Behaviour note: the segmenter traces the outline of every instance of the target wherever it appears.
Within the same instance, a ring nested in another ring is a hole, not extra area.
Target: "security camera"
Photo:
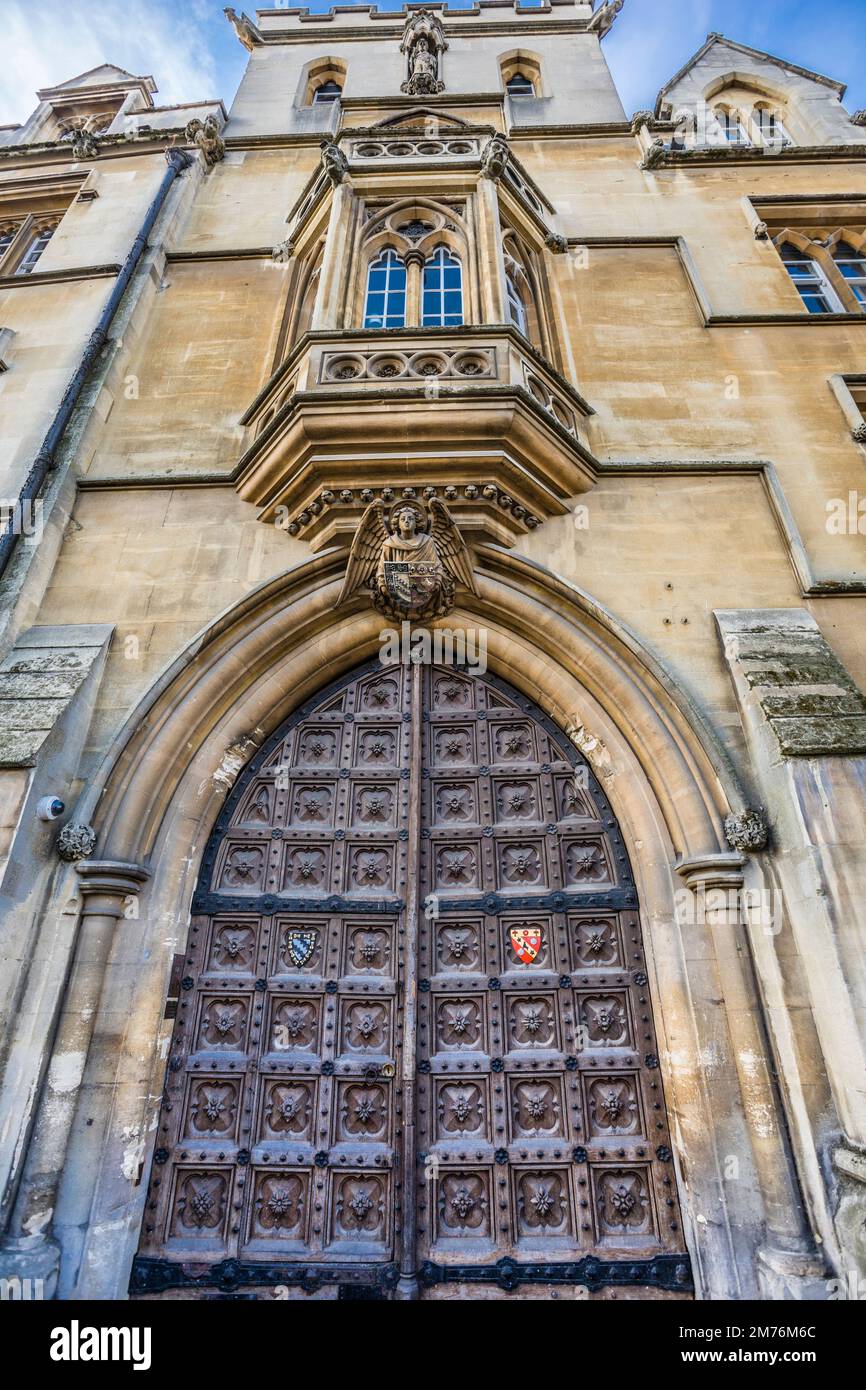
[[[65,809],[65,804],[60,798],[49,796],[41,797],[37,804],[37,814],[40,819],[47,822],[54,821],[62,815]]]

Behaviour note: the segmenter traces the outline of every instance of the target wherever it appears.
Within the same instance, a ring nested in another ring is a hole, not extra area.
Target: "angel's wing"
[[[474,594],[478,594],[470,554],[446,506],[440,499],[434,498],[429,502],[432,521],[431,529],[439,557],[444,566],[457,580]]]
[[[351,547],[343,587],[338,601],[340,605],[357,589],[372,580],[376,571],[383,543],[390,535],[384,516],[384,507],[381,499],[375,499],[365,510]]]

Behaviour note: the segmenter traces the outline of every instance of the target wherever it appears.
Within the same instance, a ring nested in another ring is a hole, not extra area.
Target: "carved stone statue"
[[[409,62],[409,78],[400,86],[403,91],[411,95],[427,95],[439,93],[444,89],[444,84],[438,77],[438,56],[431,50],[428,40],[422,36],[414,45],[410,53]]]
[[[563,254],[568,250],[568,239],[563,235],[553,231],[549,232],[545,240],[545,246],[553,253],[558,255]]]
[[[603,39],[608,33],[624,5],[624,0],[605,0],[604,4],[596,11],[589,23],[588,27],[590,31],[598,33],[599,39]]]
[[[214,114],[209,114],[203,123],[198,117],[190,121],[185,128],[185,138],[191,141],[201,150],[206,167],[210,169],[218,162],[222,160],[225,154],[225,144],[221,136],[218,122]]]
[[[483,175],[496,183],[502,176],[509,161],[509,148],[506,140],[501,134],[494,134],[483,149],[481,159],[481,171]]]
[[[654,120],[654,114],[651,110],[643,109],[636,112],[632,118],[630,130],[633,135],[637,135],[643,127],[651,125]]]
[[[446,506],[435,497],[429,504],[429,511],[420,502],[402,501],[393,505],[387,518],[384,504],[379,498],[370,503],[363,516],[351,548],[340,604],[362,586],[369,586],[372,602],[377,609],[392,620],[429,619],[445,615],[453,607],[455,589],[458,583],[477,593],[469,552]]]
[[[257,45],[262,43],[262,34],[250,18],[243,11],[239,16],[233,8],[225,6],[224,13],[232,25],[239,40],[249,52]]]
[[[73,158],[77,160],[88,160],[98,157],[99,147],[96,138],[88,129],[81,129],[75,135],[72,145]]]
[[[321,161],[325,172],[333,187],[335,187],[341,183],[348,172],[349,166],[346,156],[336,143],[326,140],[321,143]]]
[[[667,152],[667,148],[663,139],[657,138],[652,143],[646,152],[644,159],[640,167],[644,170],[650,171],[659,167],[665,163]]]
[[[440,55],[448,48],[440,20],[432,12],[424,10],[413,14],[407,22],[401,42],[401,51],[408,54],[408,77],[401,85],[401,90],[410,95],[431,95],[444,91],[444,83],[439,77]]]

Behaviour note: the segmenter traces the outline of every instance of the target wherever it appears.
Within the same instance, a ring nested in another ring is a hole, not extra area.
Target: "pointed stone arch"
[[[756,1254],[766,1244],[797,1248],[801,1212],[760,1030],[760,1008],[744,940],[683,939],[674,922],[675,896],[684,879],[737,884],[743,860],[725,849],[722,816],[744,802],[732,765],[699,712],[629,630],[590,596],[531,561],[495,547],[477,552],[478,595],[439,625],[485,628],[490,670],[529,695],[589,758],[634,853],[639,895],[644,907],[647,956],[659,1010],[660,1059],[679,1159],[686,1232],[700,1297],[753,1297],[757,1290]],[[65,1297],[123,1297],[142,1216],[143,1190],[117,1176],[129,1169],[130,1134],[137,1158],[148,1167],[165,1057],[159,1044],[162,1010],[173,953],[184,948],[190,902],[205,844],[233,781],[256,749],[307,698],[378,651],[382,621],[362,595],[335,612],[345,564],[344,553],[329,550],[262,585],[212,623],[160,677],[117,736],[75,813],[97,825],[101,860],[146,866],[152,875],[138,917],[118,927],[136,987],[125,1001],[120,1037],[110,1001],[100,1004],[85,1084],[109,1087],[112,1100],[96,1136],[88,1129],[87,1154],[101,1153],[98,1165],[85,1156],[77,1129],[68,1152],[68,1170],[89,1175],[91,1221],[83,1238],[60,1200],[55,1231],[77,1249],[60,1284]],[[732,1151],[740,1156],[739,1182],[724,1186],[721,1165]],[[762,1107],[760,1145],[746,1117],[756,1103]],[[751,1059],[747,1083],[738,1069],[741,1054]]]

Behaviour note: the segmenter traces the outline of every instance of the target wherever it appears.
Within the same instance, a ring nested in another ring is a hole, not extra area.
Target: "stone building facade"
[[[379,1297],[826,1298],[866,1277],[865,697],[866,117],[845,110],[841,83],[715,34],[661,92],[654,112],[624,112],[601,47],[623,4],[551,0],[537,8],[483,0],[473,8],[226,11],[250,58],[233,105],[158,106],[153,79],[105,65],[42,92],[28,122],[0,130],[0,396],[4,514],[0,674],[0,887],[3,901],[0,1272],[58,1297]],[[381,664],[385,630],[426,658]]]

